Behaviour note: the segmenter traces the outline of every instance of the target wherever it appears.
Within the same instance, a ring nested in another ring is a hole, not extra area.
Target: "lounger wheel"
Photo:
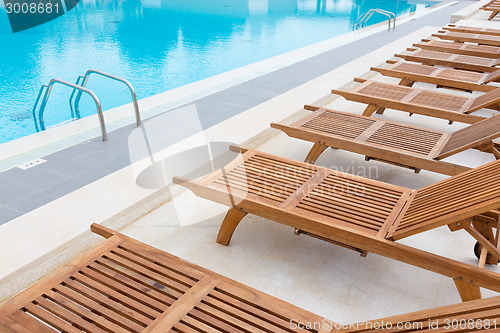
[[[474,248],[474,253],[477,258],[480,259],[481,250],[479,242],[476,242]],[[489,262],[490,256],[490,254],[487,255],[487,261],[485,262]],[[500,261],[499,262],[500,264]]]
[[[480,246],[479,242],[476,242],[474,248],[474,253],[478,260],[479,258],[480,260]]]

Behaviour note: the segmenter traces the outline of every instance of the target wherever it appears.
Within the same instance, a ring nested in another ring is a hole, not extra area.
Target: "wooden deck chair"
[[[493,85],[488,85],[488,83],[500,80],[500,67],[497,71],[490,73],[480,73],[462,70],[425,65],[411,62],[399,61],[386,67],[371,67],[371,70],[379,73],[385,76],[398,78],[401,79],[400,85],[412,86],[416,82],[422,82],[434,84],[439,88],[443,87],[463,90],[471,92],[474,91],[488,92],[500,87]],[[358,82],[361,82],[361,79],[354,79]]]
[[[487,4],[479,8],[482,10],[486,11],[490,11],[491,13],[488,19],[488,20],[492,20],[500,11],[500,4],[498,3],[490,3],[492,4]]]
[[[463,166],[446,162],[441,160],[470,148],[474,148],[493,154],[496,159],[500,159],[500,145],[492,141],[500,136],[500,115],[489,118],[452,133],[442,132],[414,126],[349,113],[305,105],[305,109],[312,111],[309,115],[289,126],[280,124],[272,123],[270,127],[281,130],[291,137],[315,143],[304,161],[313,164],[322,153],[329,147],[340,149],[365,155],[367,160],[372,159],[410,168],[418,172],[422,169],[449,175],[455,175],[470,169]]]
[[[500,64],[500,59],[495,59],[463,55],[419,49],[414,50],[410,49],[404,53],[395,54],[395,57],[401,58],[407,61],[417,62],[428,65],[435,65],[480,72],[494,72],[500,68],[495,67]]]
[[[322,322],[334,324],[319,316],[191,263],[101,226],[93,223],[92,230],[108,239],[63,267],[42,279],[29,288],[0,305],[0,331],[13,333],[88,332],[97,333],[152,332],[277,332],[326,333],[332,329],[308,330],[291,326],[291,319],[301,322]]]
[[[462,43],[467,42],[479,44],[484,45],[496,46],[500,46],[500,36],[486,35],[483,34],[465,33],[446,31],[440,31],[437,33],[432,34],[432,36],[445,40],[449,40]],[[498,9],[500,10],[500,6]]]
[[[486,118],[470,114],[484,108],[490,108],[495,110],[499,110],[500,97],[500,88],[494,90],[477,97],[466,97],[453,94],[398,85],[389,83],[367,80],[367,81],[355,87],[349,91],[333,90],[330,92],[341,96],[348,100],[369,105],[364,110],[363,115],[370,116],[375,112],[382,114],[386,108],[398,110],[407,112],[411,115],[415,113],[427,116],[472,124]]]
[[[498,227],[499,219],[498,211],[492,211],[500,207],[500,160],[490,163],[417,190],[409,189],[257,151],[240,148],[243,154],[223,168],[198,180],[192,180],[174,177],[174,183],[186,187],[198,196],[230,207],[217,236],[217,243],[228,245],[236,227],[247,214],[253,214],[295,228],[296,232],[316,237],[361,252],[370,252],[454,278],[463,301],[480,298],[479,286],[500,292],[500,274],[484,269],[484,262],[489,254],[496,264],[500,253],[493,229]],[[481,260],[478,267],[463,263],[402,244],[394,241],[448,224],[451,230],[465,229],[480,243]]]
[[[435,332],[458,332],[462,333],[483,332],[497,332],[500,328],[500,296],[471,301],[463,303],[450,305],[399,315],[347,325],[334,329],[331,333],[373,333],[388,332],[399,333],[424,332],[428,333]]]
[[[487,58],[500,59],[500,47],[484,45],[480,45],[467,43],[457,43],[449,41],[445,41],[430,39],[423,39],[421,42],[413,44],[413,46],[422,49],[426,50],[443,52],[447,53],[458,54]]]
[[[463,26],[450,24],[450,25],[443,27],[443,30],[454,31],[452,32],[472,33],[490,35],[496,36],[500,36],[500,29],[485,28],[479,27],[467,26]],[[500,6],[500,2],[499,5],[497,6]]]

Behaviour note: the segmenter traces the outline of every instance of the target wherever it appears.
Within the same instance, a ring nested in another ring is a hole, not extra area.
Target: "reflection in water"
[[[2,43],[0,58],[0,143],[35,132],[30,114],[38,89],[54,77],[72,81],[92,67],[129,79],[136,89],[140,99],[301,47],[350,31],[352,24],[359,15],[372,8],[381,8],[402,14],[417,6],[418,1],[366,0],[217,0],[210,1],[179,0],[83,0],[70,12],[51,22],[23,32],[11,34],[6,14],[0,11],[0,36]],[[122,84],[94,76],[87,86],[96,92],[105,110],[129,102],[129,92]],[[68,97],[71,92],[69,88],[59,86],[54,89],[46,110],[45,121],[50,126],[69,119]],[[93,114],[96,108],[88,97],[83,97],[81,105],[82,116]],[[385,17],[373,17],[373,24]]]
[[[249,10],[249,0],[212,0],[208,1],[190,0],[185,0],[181,1],[175,0],[161,0],[161,4],[162,8],[171,11],[190,13],[195,13],[203,15],[228,16],[235,17],[247,17]]]

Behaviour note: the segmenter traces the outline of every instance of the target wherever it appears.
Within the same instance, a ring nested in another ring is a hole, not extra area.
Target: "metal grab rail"
[[[83,80],[81,87],[85,87],[91,74],[96,74],[113,79],[117,81],[122,82],[128,87],[131,93],[133,101],[135,111],[136,119],[136,124],[138,128],[141,124],[141,121],[138,103],[135,90],[128,80],[122,78],[102,71],[92,69],[87,71],[85,75],[79,76],[76,82],[77,86],[82,78]],[[74,114],[79,117],[79,104],[82,94],[81,89],[77,94],[75,101],[75,105]],[[75,89],[71,95],[69,102],[71,110],[73,115],[72,101],[75,91]]]
[[[52,87],[55,83],[57,83],[68,86],[80,91],[79,95],[84,92],[90,95],[93,99],[96,105],[102,134],[102,140],[107,142],[107,135],[104,118],[100,101],[94,93],[90,90],[84,87],[63,80],[57,79],[51,79],[48,84],[43,86],[40,90],[39,95],[36,102],[33,110],[33,114],[35,118],[35,123],[38,132],[38,127],[36,124],[35,109],[41,94],[44,87],[46,87],[46,91],[40,108],[39,115],[40,130],[42,131],[46,129],[45,128],[44,120],[43,116],[45,108],[51,93]]]
[[[37,132],[41,131],[40,130],[36,117],[36,109],[41,96],[45,88],[47,88],[47,85],[43,84],[40,89],[37,97],[33,108],[32,111],[33,118],[35,126]]]
[[[369,11],[359,17],[358,18],[353,24],[353,29],[359,29],[360,27],[364,27],[367,21],[371,18],[374,13],[379,13],[388,17],[389,18],[388,23],[388,31],[390,31],[391,21],[392,19],[393,21],[393,29],[395,29],[396,20],[396,16],[395,13],[381,9],[370,9]]]

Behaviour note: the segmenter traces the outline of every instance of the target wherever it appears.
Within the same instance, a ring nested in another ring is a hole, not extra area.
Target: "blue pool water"
[[[54,77],[73,82],[88,69],[98,69],[127,78],[137,90],[138,98],[143,98],[205,78],[348,32],[357,18],[371,8],[381,8],[401,15],[437,3],[431,1],[359,0],[183,0],[82,0],[75,8],[59,18],[32,29],[12,34],[4,7],[0,7],[0,144],[36,132],[31,112],[39,87]],[[105,110],[130,102],[129,92],[119,83],[92,76],[87,87],[96,92]],[[55,86],[45,113],[45,124],[51,126],[70,119],[68,99],[72,89],[61,86]],[[81,105],[82,117],[94,114],[96,110],[89,97],[83,97]],[[374,15],[368,24],[373,24],[386,19],[381,15]]]

